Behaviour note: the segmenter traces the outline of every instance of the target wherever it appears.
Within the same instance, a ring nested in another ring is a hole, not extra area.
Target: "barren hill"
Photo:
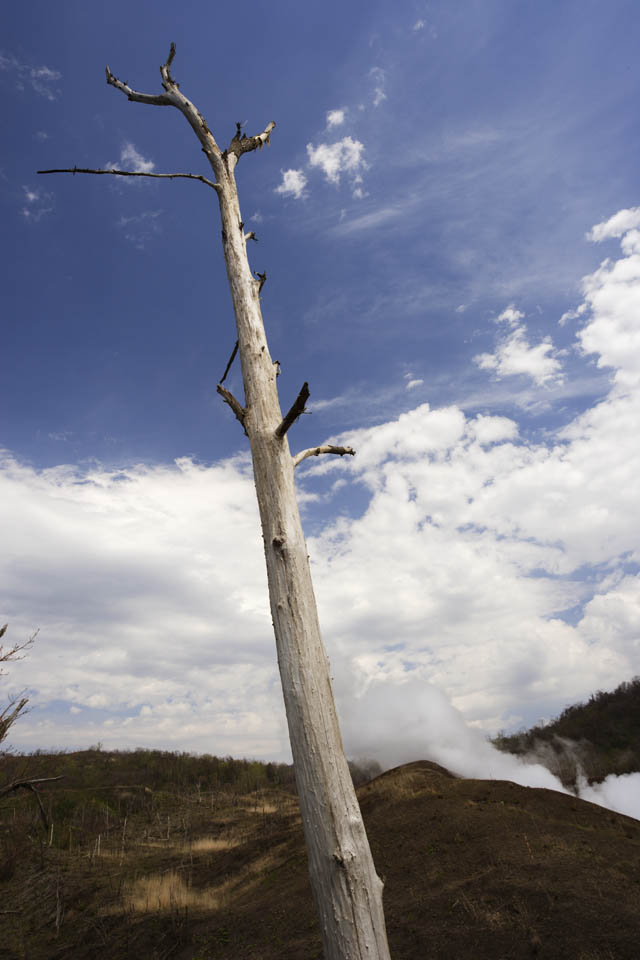
[[[397,960],[513,960],[534,957],[557,960],[638,960],[640,937],[640,822],[564,794],[497,781],[462,780],[432,763],[420,762],[390,770],[358,791],[378,871],[385,878],[385,907],[392,957]],[[0,958],[40,960],[137,957],[146,960],[312,960],[321,956],[317,925],[307,877],[306,855],[295,800],[278,790],[243,797],[168,796],[144,794],[129,800],[127,821],[113,801],[111,839],[102,835],[101,846],[39,850],[35,840],[28,841],[11,875],[0,879]]]

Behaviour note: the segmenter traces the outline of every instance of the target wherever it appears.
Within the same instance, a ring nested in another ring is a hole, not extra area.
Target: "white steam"
[[[528,787],[545,788],[564,793],[569,792],[552,772],[541,764],[500,751],[491,744],[479,730],[469,726],[440,689],[420,679],[414,677],[406,680],[375,679],[369,682],[361,696],[347,699],[339,697],[344,737],[348,755],[378,760],[384,769],[417,760],[428,760],[439,764],[458,776],[476,779],[507,780]],[[588,785],[584,779],[578,783],[580,798],[640,820],[640,772],[621,776],[610,775],[602,784]]]

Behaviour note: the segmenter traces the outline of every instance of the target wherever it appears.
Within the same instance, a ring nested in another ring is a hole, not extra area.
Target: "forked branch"
[[[310,457],[316,457],[322,454],[332,454],[341,456],[348,455],[354,456],[355,452],[354,448],[331,445],[323,445],[311,448],[302,451],[293,457],[293,465],[295,469],[301,462]]]

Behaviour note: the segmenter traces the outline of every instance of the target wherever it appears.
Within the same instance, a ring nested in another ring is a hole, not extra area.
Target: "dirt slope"
[[[637,960],[640,955],[640,822],[563,794],[503,782],[459,780],[435,764],[420,762],[391,770],[358,791],[376,864],[385,881],[384,903],[393,960],[516,960],[533,957],[549,960]],[[44,847],[26,840],[13,875],[0,878],[0,960],[95,960],[169,960],[320,960],[320,939],[307,876],[306,854],[294,799],[274,791],[271,804],[235,799],[232,806],[211,808],[198,797],[153,802],[153,808],[114,825],[111,843],[67,850]]]
[[[508,782],[459,780],[435,764],[421,761],[388,772],[360,790],[360,800],[378,871],[385,879],[385,911],[393,960],[512,960],[531,957],[561,960],[637,960],[640,955],[640,822],[553,791],[525,788]],[[306,959],[321,957],[300,838],[287,847],[281,865],[270,872],[264,883],[237,900],[233,913],[234,948],[219,956]]]

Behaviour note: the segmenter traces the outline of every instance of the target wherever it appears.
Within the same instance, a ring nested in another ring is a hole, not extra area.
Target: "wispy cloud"
[[[37,223],[46,215],[53,212],[54,206],[54,195],[40,190],[34,190],[23,184],[23,194],[24,204],[20,211],[23,218],[28,222]]]
[[[117,222],[117,226],[123,231],[123,235],[126,240],[140,250],[144,249],[147,243],[153,236],[161,233],[162,229],[159,219],[163,212],[162,210],[149,210],[136,215],[128,216],[121,216]]]
[[[36,66],[19,60],[13,54],[0,53],[0,71],[13,75],[15,79],[16,87],[20,90],[24,90],[30,87],[33,91],[51,101],[56,100],[62,91],[56,86],[62,78],[62,74],[58,71],[45,66]]]
[[[132,142],[125,142],[121,149],[119,161],[115,162],[111,161],[105,165],[106,169],[126,169],[134,172],[147,173],[153,172],[156,164],[151,160],[146,159],[138,150]],[[133,179],[123,178],[129,184],[140,182]]]
[[[369,72],[369,76],[373,83],[373,103],[374,107],[378,107],[381,103],[387,99],[386,89],[386,73],[382,68],[375,66]]]

